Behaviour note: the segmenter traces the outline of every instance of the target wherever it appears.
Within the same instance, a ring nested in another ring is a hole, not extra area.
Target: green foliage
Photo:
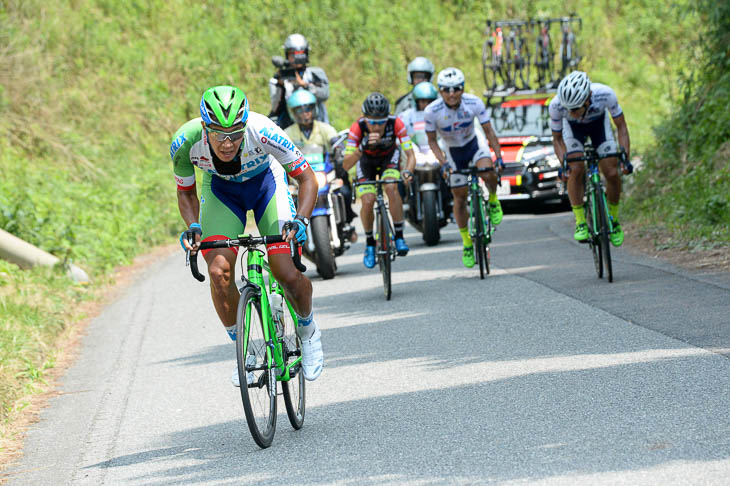
[[[707,27],[704,34],[691,51],[696,53],[694,69],[682,77],[682,97],[672,115],[656,127],[657,144],[646,153],[643,169],[636,175],[636,187],[628,204],[629,214],[640,223],[668,230],[677,244],[704,247],[730,244],[730,141],[730,113],[727,109],[730,103],[730,4],[722,2],[717,3],[705,0],[698,3],[697,9]]]

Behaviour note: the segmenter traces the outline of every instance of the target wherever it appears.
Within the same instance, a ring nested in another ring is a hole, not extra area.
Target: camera
[[[271,60],[273,65],[278,69],[277,77],[281,79],[293,79],[296,77],[295,72],[296,70],[292,64],[288,60],[281,56],[272,56]],[[306,64],[306,54],[295,54],[295,64]]]

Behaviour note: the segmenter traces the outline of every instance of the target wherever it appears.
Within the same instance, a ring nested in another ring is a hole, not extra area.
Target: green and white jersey
[[[234,173],[221,173],[216,169],[211,150],[204,133],[201,118],[193,119],[182,126],[173,137],[170,149],[176,183],[179,190],[193,190],[196,184],[194,166],[198,167],[209,176],[216,176],[231,182],[245,182],[265,172],[274,160],[281,164],[290,176],[297,176],[309,167],[307,162],[299,150],[284,132],[267,117],[250,111],[240,154],[234,161],[240,161],[240,169]]]

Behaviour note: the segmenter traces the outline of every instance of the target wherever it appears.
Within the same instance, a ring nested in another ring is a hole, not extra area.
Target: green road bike
[[[247,272],[243,272],[243,253],[241,257],[242,283],[236,317],[236,346],[240,391],[247,424],[254,441],[262,448],[270,447],[274,437],[277,415],[277,389],[280,382],[288,418],[293,428],[297,430],[303,426],[305,411],[305,381],[301,366],[301,348],[296,332],[298,321],[292,306],[286,299],[281,285],[275,280],[259,246],[284,241],[281,235],[257,237],[242,234],[239,238],[202,242],[199,249],[240,247],[245,248]],[[197,269],[197,252],[189,254],[191,270],[196,279],[202,282],[206,279]],[[303,273],[307,269],[302,265],[294,244],[290,243],[295,266]]]
[[[392,295],[391,280],[391,266],[397,255],[396,249],[393,238],[394,230],[389,217],[388,206],[383,195],[383,184],[398,184],[400,180],[379,180],[368,180],[355,182],[354,186],[373,185],[376,187],[376,199],[374,208],[375,220],[376,242],[376,259],[383,278],[384,292],[386,300],[390,300]],[[353,200],[355,195],[353,192]]]
[[[583,242],[588,244],[592,251],[596,272],[599,279],[603,278],[605,272],[608,282],[613,282],[613,272],[610,245],[610,235],[614,232],[613,221],[609,213],[607,200],[599,170],[599,160],[606,158],[617,157],[621,165],[631,169],[623,170],[629,174],[633,168],[626,158],[626,153],[622,151],[605,154],[600,157],[591,144],[587,143],[584,149],[584,156],[577,158],[569,158],[566,162],[586,162],[585,178],[584,185],[585,191],[584,210],[586,222],[589,232],[589,238]]]
[[[475,258],[479,264],[480,278],[483,279],[490,273],[490,252],[489,245],[492,239],[492,235],[497,228],[492,224],[489,214],[483,188],[481,184],[479,174],[495,170],[492,168],[480,168],[476,166],[471,166],[467,168],[454,171],[456,173],[468,176],[468,225],[469,231],[473,244]]]

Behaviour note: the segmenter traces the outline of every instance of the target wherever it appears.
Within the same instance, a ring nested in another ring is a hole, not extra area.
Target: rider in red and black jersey
[[[400,179],[399,169],[400,151],[404,151],[407,158],[407,168],[402,172],[406,183],[411,180],[416,161],[411,142],[404,124],[398,117],[390,115],[390,103],[382,93],[374,92],[367,97],[362,106],[363,117],[354,122],[350,128],[343,166],[346,170],[357,164],[357,181],[374,180],[379,176],[383,179]],[[373,234],[374,207],[376,190],[371,184],[357,187],[357,192],[362,201],[361,218],[367,239],[365,253],[363,261],[366,267],[371,268],[375,266],[375,240]],[[399,255],[403,256],[407,254],[409,249],[403,237],[404,218],[401,198],[396,184],[387,184],[384,189],[388,197],[390,211],[394,222],[395,244]]]

